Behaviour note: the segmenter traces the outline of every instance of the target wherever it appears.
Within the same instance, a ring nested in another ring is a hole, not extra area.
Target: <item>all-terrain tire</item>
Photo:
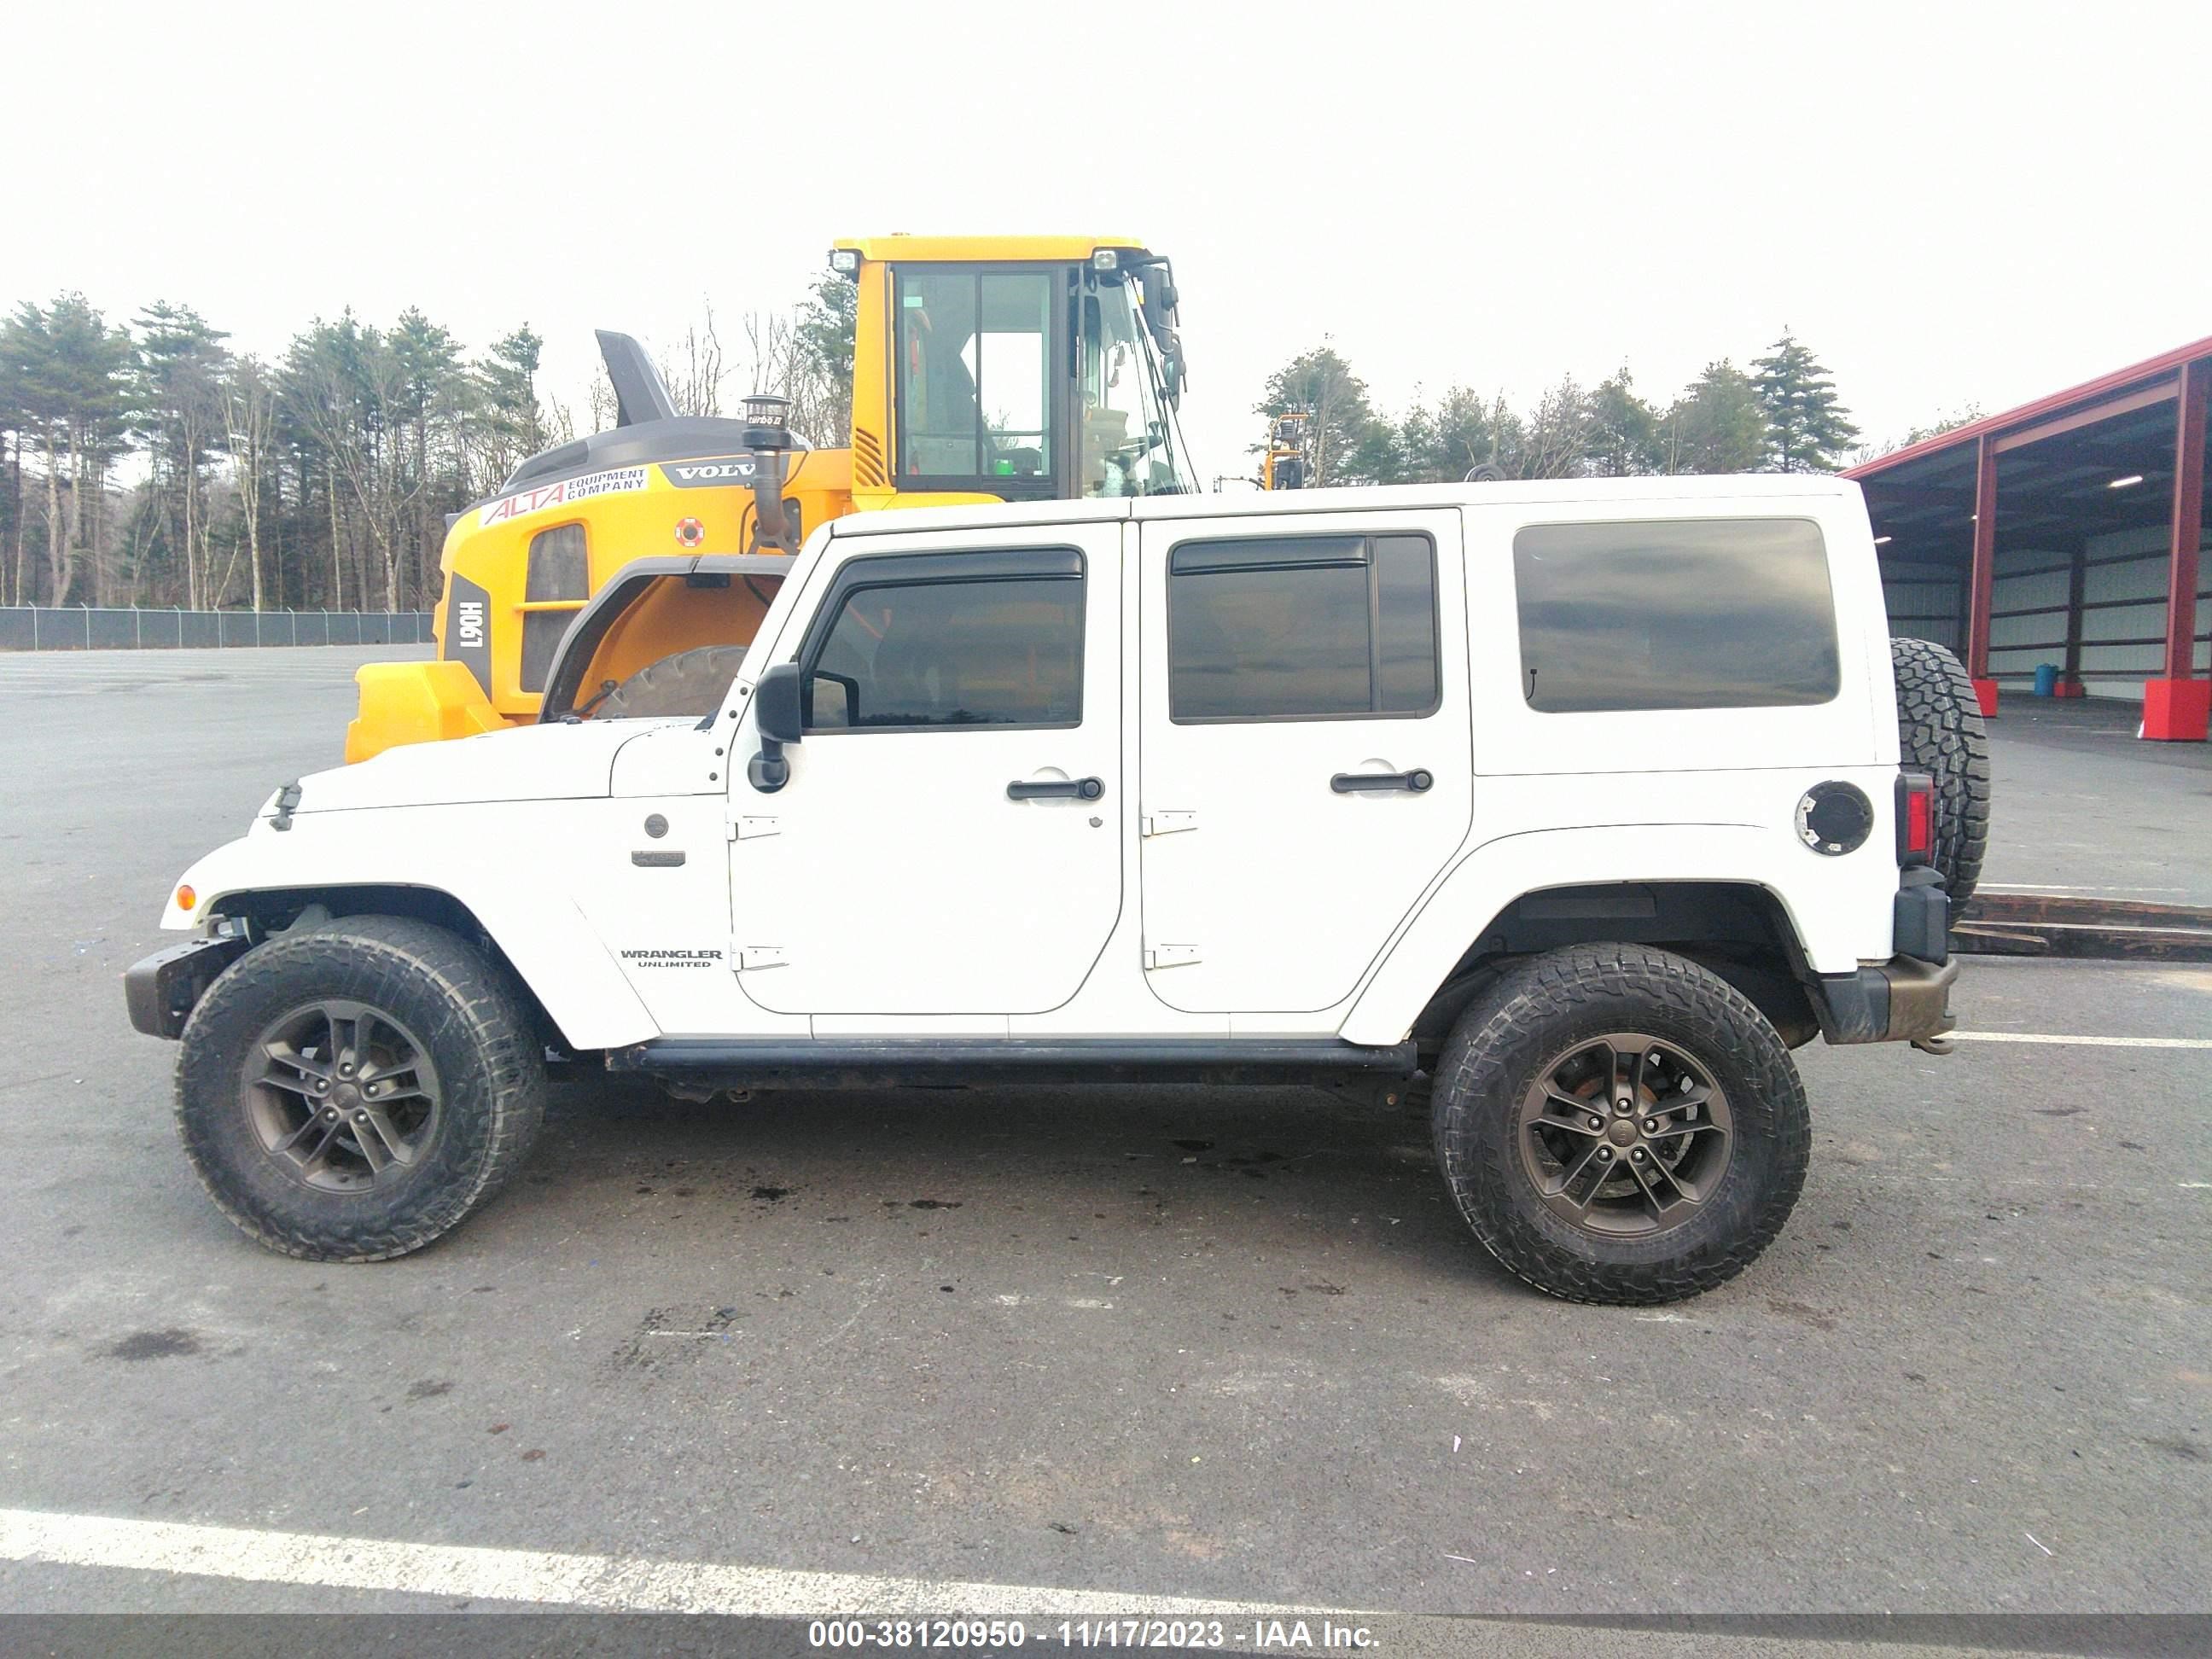
[[[1942,876],[1954,908],[1965,903],[1978,885],[1986,848],[1991,802],[1991,780],[1986,731],[1971,678],[1956,656],[1940,644],[1919,639],[1893,637],[1891,641],[1902,762],[1906,768],[1926,772],[1934,779],[1934,866]]]
[[[603,698],[592,711],[595,718],[684,716],[701,719],[717,711],[744,662],[747,647],[738,645],[715,645],[697,647],[670,655],[632,674]]]
[[[1539,1290],[1569,1301],[1625,1305],[1659,1304],[1708,1291],[1743,1271],[1778,1234],[1802,1190],[1811,1128],[1803,1088],[1784,1042],[1751,1001],[1710,971],[1682,957],[1646,945],[1587,944],[1534,957],[1509,971],[1471,1004],[1454,1027],[1437,1068],[1432,1124],[1438,1164],[1457,1208],[1478,1239],[1505,1268]],[[1607,1235],[1565,1221],[1547,1204],[1522,1158],[1520,1103],[1559,1054],[1621,1030],[1644,1034],[1693,1054],[1725,1092],[1732,1120],[1729,1159],[1692,1214],[1649,1237]]]
[[[318,1261],[362,1262],[394,1258],[428,1245],[482,1206],[525,1161],[543,1122],[546,1085],[541,1040],[508,972],[448,931],[415,920],[357,915],[276,938],[240,957],[209,988],[183,1031],[175,1095],[175,1121],[186,1153],[216,1206],[243,1231],[271,1251]],[[329,998],[366,1005],[402,1023],[426,1048],[439,1081],[438,1115],[412,1165],[356,1191],[326,1191],[310,1185],[266,1147],[252,1115],[256,1040],[293,1011]]]

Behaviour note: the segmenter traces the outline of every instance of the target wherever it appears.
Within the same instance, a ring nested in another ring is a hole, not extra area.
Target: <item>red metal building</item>
[[[2141,696],[2146,738],[2205,741],[2212,704],[2212,633],[2199,629],[2202,573],[2208,394],[2212,394],[2212,337],[1887,454],[1845,473],[1865,488],[1895,633],[1934,638],[1958,651],[1975,681],[1985,713],[1996,713],[2001,684],[2025,690],[2041,668],[2057,695]]]

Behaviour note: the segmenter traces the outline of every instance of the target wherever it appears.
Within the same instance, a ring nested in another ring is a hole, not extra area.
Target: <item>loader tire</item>
[[[706,717],[718,710],[746,656],[745,646],[717,645],[697,647],[668,656],[629,676],[603,698],[592,711],[595,718],[646,717]]]
[[[1892,638],[1891,649],[1895,681],[1902,765],[1929,774],[1934,779],[1934,866],[1943,878],[1954,911],[1965,904],[1978,885],[1987,843],[1991,800],[1991,777],[1986,732],[1972,680],[1958,659],[1942,645],[1919,639]]]
[[[366,1262],[403,1255],[434,1242],[482,1206],[524,1162],[543,1122],[546,1084],[542,1046],[522,994],[506,969],[449,932],[412,919],[356,916],[281,935],[241,956],[209,988],[182,1033],[174,1120],[187,1155],[215,1204],[240,1230],[272,1252],[318,1261]]]

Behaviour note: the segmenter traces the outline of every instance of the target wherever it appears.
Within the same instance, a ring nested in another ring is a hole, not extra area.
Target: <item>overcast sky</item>
[[[415,303],[474,348],[526,319],[547,337],[547,390],[574,400],[595,365],[594,325],[672,339],[709,299],[724,319],[795,299],[839,234],[1066,230],[1130,236],[1176,258],[1192,372],[1185,420],[1201,473],[1243,471],[1266,373],[1328,334],[1387,408],[1457,380],[1523,402],[1564,371],[1595,381],[1626,362],[1644,395],[1663,402],[1712,357],[1753,358],[1788,325],[1826,360],[1869,436],[1882,439],[1972,400],[1990,411],[2212,331],[2204,194],[2212,9],[2172,5],[1610,5],[1109,3],[499,6],[449,3],[59,5],[12,8],[0,64],[11,152],[0,303],[77,289],[118,319],[158,296],[197,307],[244,348],[275,354],[301,323],[349,307],[379,324]]]

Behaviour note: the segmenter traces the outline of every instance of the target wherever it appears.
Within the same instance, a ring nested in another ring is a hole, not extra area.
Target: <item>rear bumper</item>
[[[195,939],[145,958],[128,969],[124,976],[126,1005],[133,1027],[144,1034],[170,1039],[179,1037],[193,1007],[223,969],[250,947],[246,939],[234,937]]]
[[[1901,1041],[1920,1042],[1940,1038],[1956,1024],[1948,1008],[1948,995],[1960,968],[1956,960],[1936,963],[1899,956],[1885,963],[1859,969],[1856,973],[1819,976],[1809,988],[1824,1038],[1832,1045]]]

